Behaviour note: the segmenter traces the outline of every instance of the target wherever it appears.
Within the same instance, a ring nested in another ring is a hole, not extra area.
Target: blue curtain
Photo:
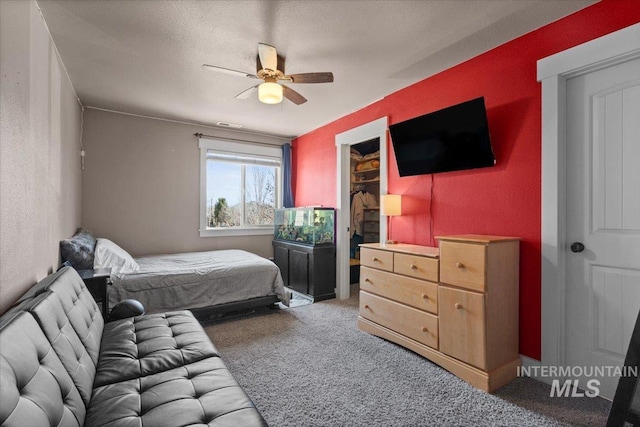
[[[286,143],[282,145],[282,155],[283,177],[283,207],[295,207],[294,202],[291,185],[292,164],[291,163],[291,143]]]

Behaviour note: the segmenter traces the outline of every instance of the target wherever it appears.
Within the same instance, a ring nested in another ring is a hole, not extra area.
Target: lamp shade
[[[283,98],[283,90],[282,86],[276,83],[272,82],[265,82],[260,84],[258,88],[258,96],[260,101],[267,104],[276,104],[281,102]]]
[[[385,216],[398,216],[402,214],[401,199],[401,195],[389,194],[381,196],[381,202],[380,206],[381,210],[381,214]]]

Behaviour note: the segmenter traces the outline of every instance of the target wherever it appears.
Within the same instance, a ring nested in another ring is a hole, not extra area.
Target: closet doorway
[[[339,299],[347,299],[350,295],[350,236],[351,202],[350,197],[351,191],[351,146],[376,139],[379,141],[380,154],[379,177],[379,195],[387,193],[387,141],[388,119],[386,116],[336,135],[335,140],[337,152],[337,169],[338,175],[336,205],[337,210],[336,227],[336,294]],[[379,237],[382,241],[387,238],[387,229],[385,221],[380,221]]]
[[[380,242],[380,210],[379,206],[380,194],[380,138],[374,139],[352,145],[350,149],[350,243],[349,259],[350,273],[350,284],[359,283],[360,263],[360,248],[358,244]]]

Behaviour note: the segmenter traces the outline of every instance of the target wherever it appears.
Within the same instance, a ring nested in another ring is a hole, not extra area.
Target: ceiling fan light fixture
[[[284,74],[284,58],[277,55],[275,47],[262,43],[258,43],[258,56],[256,62],[257,73],[255,75],[214,65],[203,64],[203,68],[219,73],[246,77],[263,80],[262,84],[256,84],[236,95],[236,99],[246,100],[254,96],[257,88],[259,101],[268,104],[280,104],[284,98],[297,105],[305,104],[308,100],[295,90],[285,84],[279,84],[280,80],[290,83],[330,83],[334,81],[332,72],[321,72],[303,73],[288,75]]]
[[[258,96],[260,101],[267,104],[277,104],[281,102],[283,98],[283,89],[281,85],[274,82],[265,82],[260,84],[258,88]]]

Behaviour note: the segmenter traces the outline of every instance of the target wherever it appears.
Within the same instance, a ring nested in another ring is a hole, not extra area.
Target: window
[[[280,197],[281,149],[277,147],[239,143],[227,141],[200,139],[201,157],[201,236],[234,235],[269,234],[273,232],[274,210],[281,205]]]

